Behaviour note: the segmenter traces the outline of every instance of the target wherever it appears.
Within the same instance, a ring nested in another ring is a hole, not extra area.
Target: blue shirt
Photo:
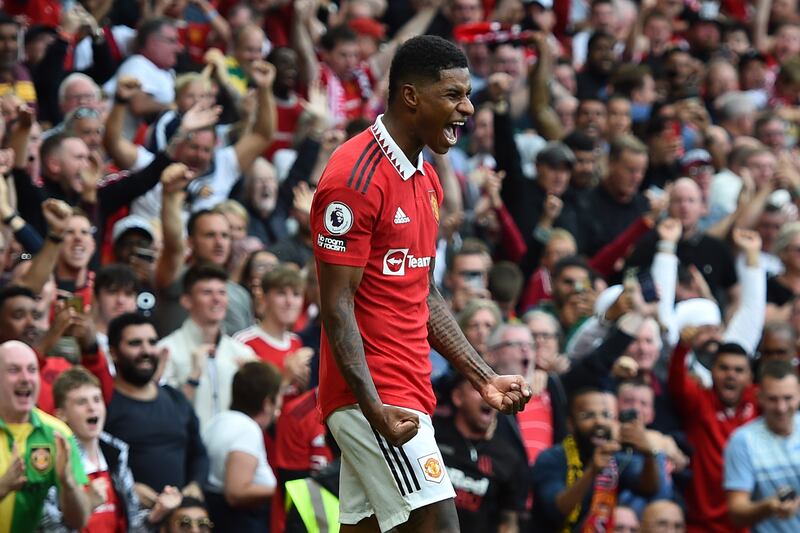
[[[767,428],[764,418],[760,417],[739,428],[732,434],[724,454],[724,489],[730,491],[741,491],[750,493],[751,499],[755,502],[772,497],[781,487],[791,487],[800,494],[800,412],[794,415],[794,431],[789,437],[783,437],[775,434]],[[771,518],[758,523],[750,529],[755,533],[800,532],[800,516],[796,515],[786,520]]]

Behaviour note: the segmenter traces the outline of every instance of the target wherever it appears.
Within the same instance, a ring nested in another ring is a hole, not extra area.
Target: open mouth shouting
[[[25,385],[21,385],[14,388],[13,393],[15,400],[24,405],[31,404],[35,403],[34,394],[34,390],[33,385],[27,384]]]
[[[98,425],[99,423],[99,417],[97,416],[91,416],[86,419],[86,424],[88,428],[88,429],[93,430],[99,429]]]
[[[465,122],[463,121],[454,121],[449,123],[445,126],[443,130],[445,139],[450,147],[455,146],[458,140],[458,129],[464,126]]]

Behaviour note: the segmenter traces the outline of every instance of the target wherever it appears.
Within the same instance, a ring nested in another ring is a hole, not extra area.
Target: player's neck
[[[383,124],[389,134],[405,155],[409,161],[416,161],[424,146],[411,134],[412,128],[402,122],[402,120],[392,114],[391,110],[387,110],[382,118]]]

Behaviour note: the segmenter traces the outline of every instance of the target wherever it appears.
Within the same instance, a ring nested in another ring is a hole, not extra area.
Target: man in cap
[[[531,181],[521,176],[504,180],[502,188],[502,196],[505,203],[517,224],[524,238],[529,239],[537,233],[548,233],[553,226],[572,227],[571,220],[573,214],[570,209],[565,209],[561,198],[568,188],[575,161],[574,153],[565,144],[555,141],[547,144],[538,154],[536,158],[537,179]],[[547,238],[542,239],[545,243]]]
[[[156,232],[148,219],[138,215],[130,215],[121,219],[114,224],[112,231],[112,252],[114,261],[130,266],[135,272],[140,283],[148,286],[152,284],[157,256],[156,245]]]

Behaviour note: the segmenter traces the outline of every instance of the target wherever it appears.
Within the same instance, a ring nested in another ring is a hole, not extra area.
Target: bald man
[[[88,480],[83,468],[76,441],[67,425],[35,407],[40,391],[40,380],[37,354],[21,341],[8,341],[0,345],[0,531],[26,531],[39,522],[43,504],[50,487],[57,486],[64,525],[71,529],[81,529],[86,525],[91,507],[84,491]]]
[[[669,200],[668,214],[681,222],[683,232],[675,252],[684,267],[695,266],[703,276],[716,299],[724,307],[731,301],[735,301],[738,278],[731,249],[722,241],[703,233],[700,224],[702,218],[707,212],[707,207],[703,201],[700,187],[691,178],[681,178],[675,181]],[[636,266],[642,269],[649,269],[657,250],[662,250],[662,246],[672,247],[671,243],[659,244],[657,231],[653,230],[642,239],[629,259],[628,266]]]
[[[641,531],[644,533],[653,533],[663,531],[668,531],[678,533],[683,533],[686,529],[685,521],[682,509],[675,503],[669,500],[657,500],[652,502],[644,509],[641,520]]]

